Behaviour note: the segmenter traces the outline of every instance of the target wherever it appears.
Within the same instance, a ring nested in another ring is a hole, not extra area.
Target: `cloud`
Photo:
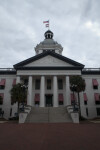
[[[46,30],[43,24],[43,21],[49,19],[50,21],[50,28],[54,33],[54,40],[62,44],[63,48],[63,55],[70,58],[80,62],[81,63],[85,64],[86,67],[100,67],[99,56],[100,58],[100,10],[99,5],[100,7],[100,1],[96,0],[64,0],[60,1],[56,0],[42,0],[44,1],[38,0],[37,1],[31,0],[4,0],[0,2],[0,55],[1,53],[0,66],[3,67],[12,67],[16,63],[17,63],[35,55],[34,47],[40,42],[44,40],[44,33]]]
[[[84,24],[86,28],[87,28],[93,32],[98,36],[100,36],[100,23],[96,22],[89,21]]]

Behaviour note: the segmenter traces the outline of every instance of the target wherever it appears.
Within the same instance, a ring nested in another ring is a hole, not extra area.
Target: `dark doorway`
[[[53,95],[50,94],[46,95],[46,107],[52,107],[53,105],[52,100],[52,96]]]

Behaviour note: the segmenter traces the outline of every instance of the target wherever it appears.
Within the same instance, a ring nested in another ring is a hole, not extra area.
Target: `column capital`
[[[41,75],[41,77],[45,77],[45,75]]]
[[[57,78],[57,75],[53,75],[53,78]]]
[[[66,75],[66,77],[69,77],[69,75]]]
[[[32,75],[29,75],[29,77],[32,77]]]

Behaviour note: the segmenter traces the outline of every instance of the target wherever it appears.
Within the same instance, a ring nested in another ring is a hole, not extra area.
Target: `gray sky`
[[[43,21],[50,20],[50,28],[52,32],[53,30],[54,36],[54,40],[63,46],[63,55],[69,58],[79,62],[85,65],[85,67],[100,67],[100,0],[0,0],[0,68],[7,67],[13,67],[13,65],[17,63],[35,55],[34,48],[39,42],[44,40],[44,33],[47,29],[43,23]]]

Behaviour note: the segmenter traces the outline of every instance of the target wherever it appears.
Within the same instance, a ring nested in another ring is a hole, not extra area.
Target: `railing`
[[[83,69],[81,70],[83,71],[100,71],[100,68],[85,68]],[[0,71],[17,71],[13,68],[0,68]]]
[[[0,71],[17,71],[13,68],[0,68]]]
[[[85,68],[81,71],[100,71],[100,68]]]

